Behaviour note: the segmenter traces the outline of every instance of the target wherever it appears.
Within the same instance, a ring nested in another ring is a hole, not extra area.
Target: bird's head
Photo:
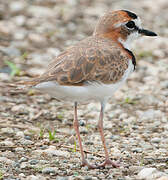
[[[157,36],[157,34],[153,32],[142,28],[140,19],[136,14],[126,10],[119,10],[117,11],[111,11],[107,13],[102,17],[100,19],[97,25],[93,34],[93,35],[98,36],[106,37],[112,39],[112,40],[120,42],[125,48],[129,49],[129,44],[130,44],[132,40],[136,39],[137,37],[141,35],[150,36]]]

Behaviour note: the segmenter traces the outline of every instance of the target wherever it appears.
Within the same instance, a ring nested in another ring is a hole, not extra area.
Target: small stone
[[[2,141],[1,140],[0,145],[7,146],[14,146],[14,143],[12,141],[4,140],[6,141]]]
[[[167,177],[167,175],[165,175],[165,173],[159,171],[155,168],[145,168],[141,170],[138,174],[138,179],[149,180],[151,179],[152,180],[156,178],[157,176],[159,178],[165,176]]]
[[[54,14],[52,9],[47,7],[41,6],[29,6],[29,8],[27,10],[28,13],[33,16],[39,18],[43,18],[52,17]]]
[[[92,180],[92,177],[88,176],[86,176],[85,175],[84,180]]]
[[[69,180],[69,177],[61,177],[59,176],[55,179],[58,180]]]
[[[80,120],[79,122],[80,126],[85,126],[85,124],[86,124],[84,120]]]
[[[76,141],[74,136],[73,135],[69,137],[67,141],[67,143],[72,144],[70,145],[74,145]]]
[[[133,152],[139,153],[143,152],[142,148],[133,148],[132,151]]]
[[[23,137],[26,138],[24,139],[31,140],[31,137],[27,135]]]
[[[25,16],[21,15],[17,16],[14,18],[15,24],[19,26],[23,26],[25,24],[26,20]]]
[[[29,166],[28,162],[22,162],[20,166],[21,169],[24,169],[28,167]]]
[[[8,47],[0,47],[0,51],[4,52],[5,54],[11,57],[16,57],[21,56],[21,54],[20,50],[14,47],[10,46]]]
[[[66,151],[58,150],[56,150],[55,146],[51,146],[47,149],[43,150],[35,150],[34,153],[40,154],[45,153],[49,155],[50,156],[59,156],[63,157],[70,158],[70,153]]]
[[[11,77],[10,78],[9,74],[5,73],[0,73],[0,80],[3,81],[9,81]]]
[[[141,170],[138,174],[139,179],[144,179],[148,177],[153,173],[157,171],[156,168],[145,168]]]
[[[166,88],[167,90],[168,86],[168,80],[164,80],[166,81],[162,81],[160,84],[162,88]]]
[[[20,112],[25,111],[25,106],[21,104],[20,105],[16,105],[11,108],[11,111],[14,112]]]
[[[163,176],[157,179],[155,180],[168,180],[168,176]]]
[[[44,47],[48,44],[46,44],[47,42],[46,38],[43,36],[39,34],[29,34],[28,38],[31,43],[37,47]]]
[[[14,149],[16,150],[14,151],[19,152],[24,152],[24,148],[22,147],[18,147]]]
[[[123,120],[127,118],[128,116],[128,114],[126,113],[122,113],[119,117],[119,119],[123,119]]]
[[[0,130],[2,134],[9,134],[10,135],[11,133],[11,136],[14,132],[15,131],[11,128],[7,127],[8,128],[1,128]]]
[[[5,157],[0,157],[0,162],[10,165],[14,163],[15,162]]]
[[[24,137],[24,133],[21,131],[17,131],[15,136],[18,137],[24,138],[22,137]]]
[[[22,139],[21,139],[20,143],[23,145],[30,145],[34,144],[34,142],[30,140]]]
[[[26,180],[40,180],[38,179],[42,180],[46,180],[46,178],[42,176],[38,175],[39,176],[31,175],[29,176],[27,176]]]
[[[157,137],[155,137],[151,139],[151,142],[154,143],[160,143],[161,141],[161,139]]]
[[[47,167],[43,169],[42,172],[44,174],[48,174],[52,173],[55,174],[55,168],[49,167]]]
[[[22,11],[25,7],[25,5],[24,1],[14,1],[9,4],[10,6],[11,13],[12,12],[18,12]]]
[[[13,167],[17,168],[16,167],[20,168],[20,163],[16,162],[13,163]]]
[[[22,157],[21,159],[20,157],[19,163],[26,162],[28,159],[26,157]]]
[[[32,165],[35,165],[39,163],[39,160],[33,159],[28,162]]]
[[[20,173],[19,176],[19,177],[24,178],[25,176],[25,174],[24,173]]]

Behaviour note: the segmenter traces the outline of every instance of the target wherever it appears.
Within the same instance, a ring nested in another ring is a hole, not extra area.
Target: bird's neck
[[[126,38],[121,36],[117,33],[113,32],[115,33],[108,33],[97,35],[98,36],[102,38],[104,38],[116,43],[120,46],[123,46],[121,47],[128,49],[129,51],[131,47],[130,46],[131,42],[129,42],[133,39],[128,37]]]

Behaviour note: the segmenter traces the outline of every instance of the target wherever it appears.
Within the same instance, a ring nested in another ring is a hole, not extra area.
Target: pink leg
[[[82,145],[80,134],[79,129],[79,125],[77,117],[77,102],[75,102],[74,107],[74,124],[73,122],[74,128],[75,130],[78,138],[80,150],[82,159],[82,166],[88,166],[89,169],[93,169],[97,167],[93,165],[91,165],[86,161]]]
[[[98,125],[99,130],[101,137],[102,143],[104,147],[105,155],[105,161],[101,164],[97,166],[100,167],[105,167],[107,165],[113,165],[111,166],[118,168],[116,167],[120,167],[119,166],[117,163],[113,162],[110,160],[108,151],[106,146],[104,134],[103,129],[103,123],[104,109],[104,103],[101,103],[101,108],[99,120]]]

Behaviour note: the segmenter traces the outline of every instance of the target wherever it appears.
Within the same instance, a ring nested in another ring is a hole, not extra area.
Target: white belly
[[[88,82],[88,84],[84,86],[62,86],[57,83],[52,81],[46,82],[41,83],[35,86],[35,88],[40,90],[49,94],[53,97],[57,99],[63,100],[78,101],[78,102],[81,101],[91,100],[92,99],[101,101],[112,96],[117,89],[119,89],[126,80],[132,71],[133,71],[134,67],[131,60],[130,59],[128,68],[125,72],[121,80],[118,82],[117,83],[108,85],[96,82]]]

